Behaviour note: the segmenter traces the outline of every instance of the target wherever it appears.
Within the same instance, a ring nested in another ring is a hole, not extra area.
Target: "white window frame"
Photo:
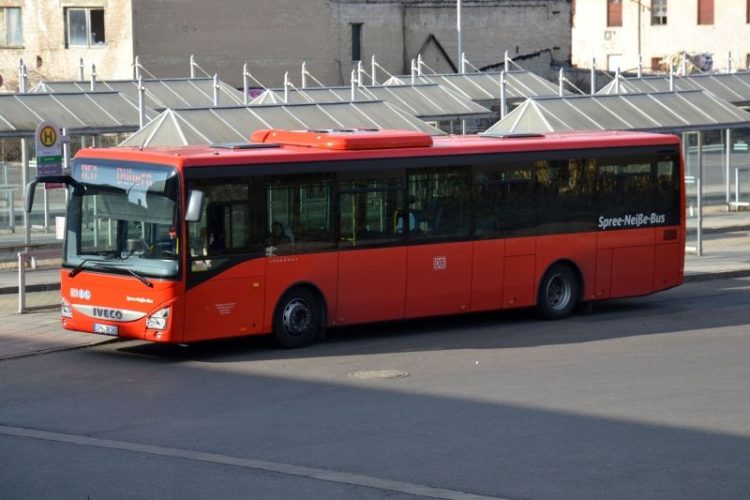
[[[92,11],[101,11],[104,18],[104,7],[66,7],[64,11],[66,34],[66,48],[93,47],[100,47],[106,45],[106,29],[104,35],[104,41],[101,43],[96,43],[92,38],[92,30],[91,15]],[[85,28],[86,36],[86,44],[74,43],[71,39],[71,18],[70,13],[74,11],[81,11],[85,12],[85,20],[86,24]]]
[[[21,7],[7,6],[0,6],[0,10],[2,10],[4,15],[3,18],[3,22],[5,23],[4,38],[0,40],[0,48],[12,48],[23,47],[23,32],[22,9]],[[14,41],[10,39],[11,35],[15,31],[11,25],[11,17],[8,15],[9,11],[18,11],[18,16],[14,19],[18,20],[17,32],[21,40],[16,40]]]
[[[668,18],[668,0],[651,0],[651,25],[657,26],[658,25],[666,25]]]

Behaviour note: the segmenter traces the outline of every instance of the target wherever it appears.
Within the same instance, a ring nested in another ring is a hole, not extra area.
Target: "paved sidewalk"
[[[32,292],[27,294],[27,305],[37,308],[25,314],[17,314],[18,304],[17,288],[18,278],[16,270],[0,270],[0,361],[4,360],[115,341],[112,337],[66,331],[60,326],[59,307],[59,269],[55,267],[30,271],[26,274],[28,287]],[[686,254],[685,282],[731,277],[750,276],[750,212],[717,212],[707,214],[704,218],[704,229],[703,256]],[[0,246],[4,240],[0,234]]]

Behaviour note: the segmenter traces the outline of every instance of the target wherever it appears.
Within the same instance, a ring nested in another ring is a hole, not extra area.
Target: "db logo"
[[[434,257],[433,264],[433,269],[436,270],[446,270],[447,268],[447,257],[443,256],[439,256],[441,257]]]
[[[86,289],[82,289],[72,288],[70,290],[70,294],[71,298],[77,298],[85,300],[90,300],[91,298],[91,291]]]

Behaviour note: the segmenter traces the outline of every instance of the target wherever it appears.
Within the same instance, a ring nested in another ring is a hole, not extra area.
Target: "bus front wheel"
[[[569,266],[559,263],[552,266],[544,275],[541,281],[538,296],[538,310],[543,317],[549,319],[560,319],[569,316],[575,307],[578,300],[579,288],[579,283],[575,272]]]
[[[286,293],[279,302],[275,313],[273,331],[276,340],[283,348],[297,348],[309,345],[314,341],[321,327],[321,316],[319,302],[312,292],[304,288],[294,288]]]

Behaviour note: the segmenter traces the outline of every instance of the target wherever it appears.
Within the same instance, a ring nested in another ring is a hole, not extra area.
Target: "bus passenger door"
[[[247,201],[256,199],[257,195],[251,196],[256,188],[254,180],[230,178],[201,181],[194,181],[190,187],[204,193],[204,201],[200,220],[188,222],[187,269],[187,286],[185,308],[185,327],[184,342],[247,335],[261,332],[263,328],[263,310],[265,287],[265,264],[263,252],[264,236],[252,222],[258,210],[256,205]]]
[[[404,318],[407,249],[405,245],[405,234],[403,202],[403,181],[402,172],[380,172],[377,177],[371,173],[349,174],[339,182],[340,240],[338,244],[338,290],[335,323],[342,325],[398,319]]]
[[[504,239],[489,239],[474,242],[473,251],[472,276],[471,311],[480,311],[500,309],[503,304],[503,282],[505,243]]]
[[[503,292],[503,308],[510,308],[532,306],[537,302],[534,293],[536,285],[535,269],[536,253],[536,237],[520,237],[506,240],[504,281]]]
[[[406,280],[406,247],[401,247],[343,252],[339,252],[338,294],[336,323],[342,325],[398,319],[404,318],[404,311]]]
[[[185,333],[183,342],[188,342],[195,338],[203,340],[249,335],[261,332],[263,324],[263,313],[265,278],[261,275],[264,271],[264,263],[260,259],[240,264],[210,278],[187,291],[185,311]],[[206,261],[194,261],[193,265],[200,267],[218,262],[214,259]],[[199,274],[192,270],[192,274]]]
[[[469,241],[471,226],[471,185],[469,168],[462,166],[435,169],[413,169],[407,173],[409,209],[414,216],[413,227],[409,228],[409,245],[407,273],[406,317],[415,317],[466,312],[470,311],[473,242]]]

